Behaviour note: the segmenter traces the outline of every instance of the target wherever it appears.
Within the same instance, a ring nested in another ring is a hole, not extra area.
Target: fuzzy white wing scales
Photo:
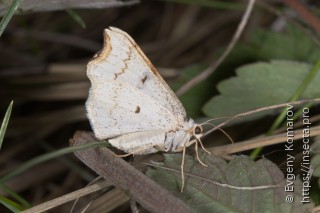
[[[141,91],[136,89],[130,85],[123,84],[118,82],[114,82],[111,84],[99,84],[95,87],[96,91],[91,93],[87,103],[87,111],[90,116],[90,120],[95,131],[96,137],[103,139],[133,132],[137,132],[153,130],[166,130],[171,126],[177,126],[176,120],[168,109],[158,104],[155,100],[151,99]]]
[[[175,95],[130,36],[118,29],[115,28],[105,29],[105,42],[103,50],[88,65],[87,73],[92,85],[86,105],[88,116],[96,136],[101,139],[104,139],[128,133],[158,130],[164,130],[168,131],[177,127],[185,122],[186,114],[184,107]]]
[[[165,151],[165,143],[166,131],[157,130],[155,131],[148,131],[131,133],[123,135],[113,139],[110,139],[109,141],[111,145],[127,153],[138,154],[147,154],[154,153],[160,150]],[[143,146],[140,145],[143,144]]]

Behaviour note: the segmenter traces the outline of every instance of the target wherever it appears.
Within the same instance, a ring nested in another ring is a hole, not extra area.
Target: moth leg
[[[204,164],[200,159],[198,153],[198,139],[195,144],[196,157],[200,164],[206,167],[209,165]]]
[[[181,193],[183,192],[184,188],[184,183],[185,185],[184,180],[184,166],[185,158],[186,146],[184,146],[183,149],[182,157],[181,168]]]
[[[211,154],[211,152],[204,148],[204,147],[201,140],[200,141],[200,137],[199,139],[196,140],[200,143],[202,149],[209,154]]]

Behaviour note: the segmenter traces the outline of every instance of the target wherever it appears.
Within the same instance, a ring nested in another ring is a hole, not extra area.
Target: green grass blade
[[[6,13],[2,19],[0,23],[0,38],[1,36],[9,22],[17,9],[21,1],[22,0],[12,0],[12,1],[9,6],[6,12]]]
[[[17,201],[18,201],[21,206],[25,209],[30,208],[31,206],[31,204],[26,200],[18,194],[11,189],[5,185],[0,183],[0,186],[2,190],[6,192],[13,198]]]
[[[11,113],[13,104],[13,102],[12,100],[8,108],[7,109],[6,113],[3,120],[0,131],[0,151],[1,149],[5,133],[7,128]]]
[[[16,169],[8,174],[1,177],[0,179],[0,183],[3,183],[12,178],[26,171],[34,166],[44,162],[58,157],[69,153],[73,153],[73,152],[82,150],[90,148],[94,148],[99,147],[111,145],[107,142],[93,142],[95,143],[91,143],[78,146],[70,147],[62,149],[49,153],[39,156],[30,160],[16,168]]]
[[[13,201],[5,197],[1,196],[0,197],[0,203],[6,207],[13,212],[17,213],[22,211],[23,207],[22,209],[21,206]]]
[[[86,169],[82,167],[82,166],[75,162],[70,160],[67,158],[63,156],[58,159],[59,160],[66,166],[71,168],[70,169],[74,171],[79,175],[85,180],[89,182],[93,180],[96,176],[95,176]],[[55,149],[48,143],[44,142],[39,144],[47,153],[55,151]]]
[[[83,28],[87,27],[86,26],[85,22],[83,20],[80,15],[73,10],[71,9],[67,9],[66,11],[71,18]]]

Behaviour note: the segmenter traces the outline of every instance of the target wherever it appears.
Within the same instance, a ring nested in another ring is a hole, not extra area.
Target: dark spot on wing
[[[135,112],[135,113],[139,113],[140,112],[140,108],[141,107],[137,106]]]
[[[145,76],[145,77],[141,79],[141,82],[144,84],[147,78],[147,76]]]

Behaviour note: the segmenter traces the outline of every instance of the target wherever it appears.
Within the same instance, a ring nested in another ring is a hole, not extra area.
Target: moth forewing
[[[185,111],[181,103],[169,87],[156,72],[154,68],[131,37],[124,32],[115,28],[105,29],[105,41],[103,50],[88,64],[87,72],[92,85],[86,105],[89,119],[96,136],[101,139],[105,139],[119,135],[126,134],[132,132],[156,130],[160,129],[169,131],[173,130],[182,125],[186,117]],[[139,113],[136,112],[139,107]]]
[[[200,139],[202,132],[202,128],[191,119],[187,119],[186,112],[181,102],[160,75],[136,43],[128,34],[117,28],[111,27],[105,30],[104,39],[104,47],[89,63],[87,67],[87,74],[91,82],[91,87],[86,104],[87,114],[93,130],[97,138],[102,139],[108,139],[113,146],[130,154],[147,154],[159,151],[168,151],[179,152],[184,150],[189,144],[191,138]]]

